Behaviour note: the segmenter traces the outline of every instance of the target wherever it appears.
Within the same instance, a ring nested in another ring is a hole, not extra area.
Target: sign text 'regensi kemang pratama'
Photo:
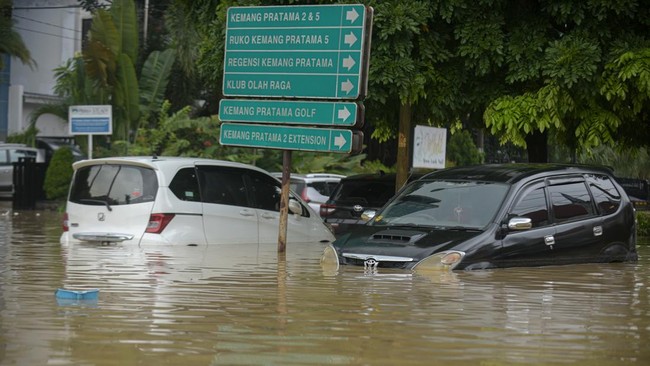
[[[228,9],[225,48],[223,94],[229,96],[295,98],[354,99],[365,97],[366,85],[368,43],[366,39],[366,7],[360,4],[336,5],[245,7],[232,7]]]

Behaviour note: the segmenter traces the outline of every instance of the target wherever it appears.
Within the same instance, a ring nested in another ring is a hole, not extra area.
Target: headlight
[[[413,267],[413,271],[418,272],[446,271],[453,270],[462,260],[466,253],[459,251],[445,251],[430,256],[420,261]]]
[[[336,251],[332,245],[328,245],[325,249],[321,257],[320,263],[324,271],[330,272],[332,271],[337,272],[339,267],[339,262],[338,255]]]

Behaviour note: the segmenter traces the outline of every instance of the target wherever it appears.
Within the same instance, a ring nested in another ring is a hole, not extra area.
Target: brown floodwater
[[[0,365],[443,365],[570,364],[577,365],[650,365],[650,242],[639,246],[640,262],[631,264],[594,264],[450,273],[422,276],[400,271],[364,272],[362,268],[345,268],[337,273],[322,270],[318,262],[324,244],[287,245],[286,259],[278,256],[275,246],[140,247],[80,245],[60,246],[60,214],[50,211],[11,211],[1,205],[0,215]],[[99,289],[98,300],[60,300],[54,294],[58,288],[83,290]]]

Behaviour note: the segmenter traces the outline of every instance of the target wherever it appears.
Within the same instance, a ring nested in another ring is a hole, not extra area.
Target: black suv
[[[323,254],[323,263],[357,265],[367,268],[396,268],[420,270],[459,269],[482,269],[499,267],[551,265],[596,262],[637,261],[635,212],[632,203],[609,169],[597,167],[553,164],[498,164],[446,169],[428,174],[405,187],[365,225],[339,237]],[[366,216],[373,216],[373,212],[366,212]]]
[[[327,224],[329,224],[337,235],[348,231],[356,226],[365,224],[361,217],[362,213],[367,210],[376,210],[380,208],[391,198],[396,194],[396,175],[393,173],[386,173],[380,172],[373,174],[362,174],[349,176],[341,180],[326,202],[320,206],[320,215]],[[412,176],[409,180],[415,179]]]

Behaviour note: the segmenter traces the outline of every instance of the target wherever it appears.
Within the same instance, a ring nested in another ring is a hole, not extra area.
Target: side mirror
[[[530,218],[522,217],[513,217],[515,218],[511,218],[508,222],[508,229],[518,231],[531,229],[532,227],[532,221]]]
[[[362,213],[361,218],[364,222],[368,222],[372,220],[375,216],[376,214],[376,210],[367,210]]]
[[[302,215],[303,213],[303,208],[301,204],[297,200],[290,198],[288,203],[288,207],[289,211],[290,212],[297,215]]]

